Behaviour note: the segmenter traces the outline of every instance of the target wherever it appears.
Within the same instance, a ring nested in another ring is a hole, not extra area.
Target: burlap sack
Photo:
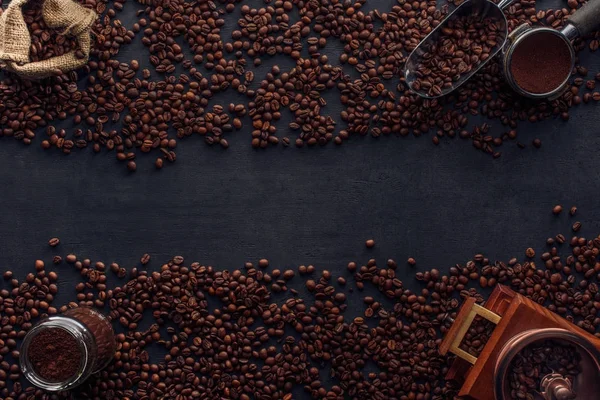
[[[31,38],[22,13],[22,7],[29,0],[12,0],[8,7],[0,17],[0,66],[21,76],[28,79],[37,79],[55,75],[60,71],[64,73],[84,66],[88,61],[91,42],[90,35],[91,27],[97,16],[95,12],[85,8],[71,0],[45,0],[42,9],[42,16],[47,26],[56,29],[65,28],[64,33],[76,36],[80,49],[84,54],[84,58],[79,58],[75,55],[75,51],[59,56],[37,62],[30,62],[29,55],[31,43]]]

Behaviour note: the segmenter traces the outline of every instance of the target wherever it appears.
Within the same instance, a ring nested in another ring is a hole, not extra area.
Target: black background
[[[114,260],[127,267],[139,265],[140,256],[147,252],[153,258],[148,268],[157,268],[175,255],[223,269],[237,269],[245,262],[267,257],[273,267],[284,269],[310,264],[345,275],[345,266],[351,259],[363,263],[374,256],[383,264],[388,257],[399,261],[398,273],[407,287],[418,289],[413,272],[433,268],[445,270],[456,263],[463,263],[478,252],[493,258],[507,260],[513,256],[522,257],[527,246],[542,250],[546,237],[568,232],[576,218],[583,222],[582,235],[593,235],[600,232],[599,188],[600,105],[590,104],[572,108],[570,121],[555,120],[519,125],[519,139],[529,146],[521,151],[513,141],[502,146],[502,157],[496,160],[474,149],[469,140],[443,139],[438,147],[432,144],[431,133],[419,138],[352,138],[343,145],[301,149],[277,147],[261,150],[252,150],[247,119],[243,130],[227,135],[231,148],[208,147],[199,136],[179,141],[176,162],[157,172],[152,164],[157,154],[138,157],[138,171],[130,174],[111,152],[93,153],[89,148],[67,156],[40,148],[42,132],[29,148],[11,139],[0,139],[0,270],[12,269],[20,278],[32,270],[36,257],[49,262],[52,255],[72,253],[109,263]],[[73,298],[75,275],[65,264],[58,267],[61,293],[56,305]],[[148,54],[137,34],[135,44],[123,49],[118,59],[147,61]],[[579,206],[577,218],[551,215],[552,206],[558,204]],[[581,55],[592,76],[600,70],[599,56],[585,52]],[[337,119],[341,108],[336,90],[329,93],[327,110]],[[129,2],[121,16],[125,26],[131,27],[138,4]],[[293,64],[283,57],[269,59],[257,72],[258,81],[275,61],[284,67]],[[342,47],[333,38],[325,51],[334,64]],[[228,40],[239,14],[239,7],[229,16],[223,37]],[[216,97],[212,104],[228,104],[241,98],[230,92]],[[284,120],[279,126],[279,136],[293,136]],[[60,237],[61,245],[53,250],[46,243],[52,237]],[[498,121],[491,121],[493,133],[500,134],[504,129]],[[534,149],[530,144],[536,136],[543,141],[542,149]],[[404,267],[407,256],[418,260],[415,268]],[[369,238],[376,239],[375,249],[367,249],[364,243]],[[349,298],[351,306],[361,300],[357,293]],[[556,4],[544,3],[542,9]]]

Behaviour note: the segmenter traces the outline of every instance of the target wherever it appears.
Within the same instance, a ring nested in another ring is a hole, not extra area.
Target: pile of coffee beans
[[[510,386],[510,398],[515,399],[523,399],[532,400],[539,397],[535,394],[541,392],[541,381],[547,375],[553,373],[559,374],[573,383],[578,375],[582,372],[580,363],[581,356],[574,345],[564,342],[553,340],[543,340],[545,341],[535,342],[529,345],[516,355],[511,364],[508,371],[508,378]]]
[[[159,266],[145,256],[137,267],[126,268],[114,262],[109,264],[61,252],[63,244],[55,237],[49,243],[55,255],[49,264],[40,259],[22,281],[6,270],[0,294],[0,397],[7,399],[47,398],[41,390],[22,386],[18,361],[20,340],[39,318],[82,305],[93,306],[108,315],[116,331],[117,351],[109,366],[73,393],[56,394],[57,398],[99,399],[110,398],[202,398],[204,392],[216,398],[246,399],[255,398],[289,398],[305,395],[317,399],[450,399],[458,393],[454,383],[443,380],[453,357],[439,355],[438,348],[461,304],[461,299],[472,296],[481,304],[485,298],[477,291],[504,284],[600,338],[600,294],[597,281],[600,277],[600,235],[589,239],[576,233],[568,240],[562,233],[546,241],[546,250],[505,261],[492,261],[481,253],[444,271],[420,269],[415,275],[418,283],[410,290],[399,277],[399,269],[412,267],[390,259],[382,264],[373,259],[364,263],[350,262],[335,273],[306,264],[294,269],[277,269],[266,258],[228,271],[177,257]],[[489,335],[489,329],[474,325],[463,345],[476,353]],[[75,272],[81,278],[64,288],[71,301],[56,305],[58,276]],[[364,289],[373,293],[360,295]]]
[[[562,97],[551,101],[529,102],[513,93],[502,77],[499,61],[493,58],[475,77],[453,94],[436,100],[425,100],[409,90],[402,76],[407,56],[448,14],[448,4],[439,5],[433,0],[418,3],[400,0],[389,9],[363,10],[366,0],[265,1],[264,7],[254,8],[238,0],[169,1],[137,0],[143,6],[126,27],[120,16],[133,10],[123,10],[125,1],[81,0],[82,4],[100,14],[94,25],[90,64],[80,70],[38,81],[27,81],[7,72],[0,75],[0,136],[12,137],[26,144],[35,143],[38,136],[42,147],[67,154],[90,147],[95,152],[110,152],[130,170],[135,172],[139,153],[154,153],[157,169],[176,161],[175,149],[182,139],[200,135],[207,144],[229,148],[228,133],[245,126],[249,144],[256,147],[340,144],[356,135],[387,136],[428,135],[436,145],[446,138],[460,137],[471,140],[475,148],[499,158],[502,144],[513,140],[522,149],[527,144],[518,140],[517,124],[559,117],[568,121],[570,107],[600,100],[600,92],[595,90],[597,80],[584,65],[576,65],[577,76]],[[428,67],[435,76],[421,81],[433,93],[486,56],[494,39],[484,42],[455,26],[453,45],[437,47],[449,57],[452,68],[437,63]],[[32,34],[31,59],[41,60],[76,48],[73,38],[45,29],[40,11],[41,0],[29,1],[24,16]],[[571,0],[566,8],[536,10],[536,0],[522,0],[512,3],[506,12],[510,30],[526,22],[558,28],[582,3]],[[124,60],[120,50],[140,40],[148,51],[140,53],[138,59]],[[575,50],[598,50],[598,33],[575,41]],[[338,97],[344,109],[338,114],[327,113],[326,96]],[[226,107],[219,104],[219,95],[233,91],[241,101]],[[471,127],[468,118],[478,114],[498,122]],[[271,71],[258,77],[258,64],[271,63]],[[287,107],[293,120],[287,128],[280,120]],[[280,68],[282,58],[289,58],[297,64],[290,68]],[[336,42],[343,44],[343,53],[332,55]],[[231,34],[225,34],[223,28],[227,23],[236,25]],[[493,28],[485,28],[488,35],[494,36]],[[532,143],[535,148],[542,146],[539,139]]]
[[[460,78],[479,68],[503,43],[503,33],[501,28],[495,20],[490,18],[483,18],[479,15],[475,14],[451,18],[440,28],[438,37],[424,43],[423,48],[423,53],[419,58],[414,72],[415,80],[410,87],[417,92],[433,97],[439,96],[457,84]]]
[[[275,124],[281,117],[281,108],[288,107],[293,113],[294,120],[289,125],[290,131],[300,131],[299,136],[294,143],[298,147],[302,147],[306,143],[311,146],[318,143],[322,145],[331,141],[334,137],[335,123],[332,117],[321,115],[321,109],[326,106],[327,102],[321,95],[323,91],[334,88],[341,75],[341,68],[329,66],[327,56],[323,55],[318,58],[307,59],[299,58],[295,67],[288,72],[280,73],[279,67],[273,67],[266,80],[261,83],[261,87],[257,90],[255,100],[249,103],[249,114],[252,118],[252,147],[266,147],[270,144],[278,144],[279,140],[275,134],[277,130]],[[283,145],[288,146],[290,142],[289,138],[283,137]]]

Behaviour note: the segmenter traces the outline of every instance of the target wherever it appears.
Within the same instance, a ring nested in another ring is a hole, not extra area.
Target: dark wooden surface
[[[30,148],[5,137],[0,142],[0,183],[3,209],[0,222],[0,267],[26,271],[36,257],[53,255],[46,243],[51,236],[61,237],[61,251],[72,251],[88,257],[134,265],[145,251],[151,254],[154,267],[175,254],[228,269],[240,267],[244,261],[266,257],[279,268],[311,263],[335,271],[343,269],[349,260],[366,261],[369,257],[394,258],[402,262],[409,256],[417,258],[417,269],[448,267],[480,252],[502,260],[522,253],[527,246],[542,247],[546,237],[565,230],[571,223],[565,212],[559,219],[550,214],[553,204],[578,205],[584,234],[600,233],[598,189],[600,132],[597,103],[574,107],[570,121],[550,120],[535,124],[523,123],[519,128],[519,139],[528,144],[536,137],[542,138],[542,149],[518,149],[514,143],[505,144],[502,157],[497,160],[474,150],[470,142],[459,139],[443,140],[437,148],[431,141],[431,134],[418,138],[353,138],[339,148],[332,144],[322,148],[273,148],[257,151],[250,148],[248,127],[227,137],[232,145],[228,150],[206,146],[201,137],[190,137],[179,143],[176,163],[158,172],[153,167],[154,154],[138,158],[138,171],[131,175],[110,151],[94,155],[90,148],[67,156],[39,148],[40,136]],[[125,60],[148,58],[138,34],[135,45],[125,48],[118,59]],[[600,70],[598,54],[582,54],[591,76]],[[130,27],[138,3],[128,3],[120,18]],[[327,108],[334,117],[341,109],[336,91],[331,92]],[[226,104],[240,98],[229,92],[217,97],[212,104]],[[332,61],[341,48],[334,40],[327,51]],[[289,59],[268,59],[261,71],[274,63],[289,65]],[[370,237],[377,241],[374,250],[366,249],[363,242]],[[228,31],[233,29],[239,10],[227,20]],[[415,270],[400,268],[402,278],[411,278]],[[491,121],[495,134],[504,131],[499,121]],[[293,135],[282,122],[279,135]]]
[[[383,264],[388,257],[399,261],[398,274],[408,288],[420,289],[413,277],[415,272],[437,267],[444,271],[456,263],[463,263],[478,252],[495,259],[507,260],[513,256],[523,257],[525,247],[543,250],[546,237],[569,232],[572,221],[565,212],[558,218],[550,213],[554,204],[578,205],[583,235],[600,234],[599,188],[600,148],[599,104],[575,106],[568,122],[553,120],[519,126],[519,137],[529,148],[520,151],[513,142],[505,145],[498,161],[473,149],[469,140],[443,140],[437,148],[431,141],[431,134],[418,138],[354,138],[340,147],[302,149],[277,147],[258,151],[251,149],[248,127],[229,135],[230,149],[206,146],[201,137],[191,137],[178,144],[176,163],[158,172],[153,168],[155,155],[138,157],[138,171],[131,175],[112,153],[93,154],[90,148],[67,156],[41,150],[39,136],[30,148],[8,138],[0,139],[0,270],[12,269],[20,278],[33,269],[35,258],[50,260],[53,254],[73,252],[83,257],[134,266],[146,251],[153,257],[149,269],[157,268],[175,254],[223,269],[240,268],[244,262],[268,257],[272,266],[283,269],[309,263],[345,276],[347,261],[365,262],[374,256]],[[65,266],[59,266],[61,294],[56,304],[74,298],[73,283],[78,277]],[[136,45],[127,48],[119,55],[120,60],[147,59],[147,52],[136,38]],[[582,54],[591,76],[600,70],[598,54]],[[336,119],[341,108],[336,91],[328,94],[328,110]],[[349,296],[349,314],[360,312],[362,296],[356,292]],[[138,4],[128,3],[121,19],[129,26]],[[228,92],[217,97],[212,104],[227,104],[240,98]],[[59,236],[62,242],[56,252],[47,245],[48,238]],[[334,62],[341,47],[332,43],[327,50]],[[542,138],[543,146],[538,151],[529,145],[534,137]],[[270,59],[266,64],[290,65],[289,59]],[[408,256],[418,260],[415,268],[404,267]],[[498,121],[492,121],[492,131],[497,134],[504,130]],[[369,238],[376,239],[375,249],[367,250],[364,243]],[[230,33],[240,9],[227,20]],[[280,136],[287,135],[285,122],[280,124]],[[265,65],[257,75],[257,79],[264,77]]]

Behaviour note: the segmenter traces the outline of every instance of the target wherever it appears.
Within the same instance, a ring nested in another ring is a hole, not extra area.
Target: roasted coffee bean
[[[373,248],[375,245],[375,241],[372,239],[370,239],[366,241],[365,244],[367,248]]]
[[[150,255],[146,253],[146,254],[143,255],[140,260],[141,264],[144,265],[148,264],[148,263],[150,260]]]
[[[532,248],[527,248],[526,251],[526,256],[529,258],[533,258],[535,255],[535,250]]]
[[[58,238],[51,238],[48,243],[51,247],[55,247],[60,243],[60,239]]]
[[[562,212],[563,208],[561,205],[555,205],[553,209],[553,213],[556,215],[560,214]]]

